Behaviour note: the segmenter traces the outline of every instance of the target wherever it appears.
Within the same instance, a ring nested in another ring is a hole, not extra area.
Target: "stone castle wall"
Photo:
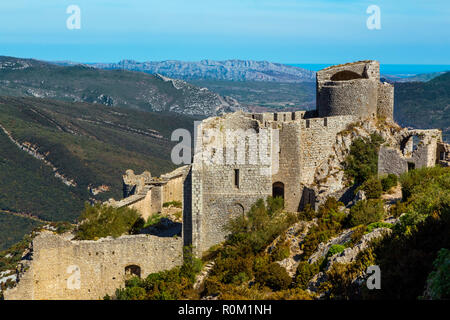
[[[236,136],[230,137],[226,131],[236,129],[251,130],[258,127],[258,122],[238,113],[225,116],[221,119],[215,118],[208,119],[200,125],[199,130],[220,130],[210,140],[207,135],[199,135],[196,152],[191,172],[192,185],[191,194],[191,205],[185,205],[185,214],[192,214],[192,243],[199,254],[204,252],[214,245],[223,241],[227,233],[224,228],[230,219],[239,215],[244,215],[258,199],[267,197],[272,194],[271,162],[264,165],[258,164],[252,164],[249,160],[252,155],[258,155],[259,144]],[[226,148],[233,148],[234,159],[227,159]],[[266,148],[263,152],[270,154],[272,143],[264,144]],[[262,137],[256,131],[252,131],[260,139],[271,139],[269,135]],[[242,152],[244,162],[240,163],[237,156],[237,152]],[[186,208],[192,208],[190,213],[186,212]],[[237,146],[242,147],[241,151],[237,151]]]
[[[205,149],[213,148],[223,161],[222,164],[209,163],[197,151],[191,171],[192,187],[189,191],[192,195],[188,206],[185,202],[185,215],[192,214],[192,226],[183,229],[185,234],[192,232],[193,236],[192,242],[201,254],[212,246],[223,241],[227,233],[223,228],[233,216],[246,213],[256,201],[274,195],[275,188],[282,187],[286,211],[297,212],[307,203],[315,205],[315,195],[311,186],[314,182],[314,178],[317,167],[328,159],[332,154],[337,134],[357,119],[352,116],[339,116],[323,118],[304,118],[305,113],[297,113],[232,114],[220,119],[208,120],[202,123],[202,129],[214,127],[226,132],[226,128],[237,126],[244,129],[257,128],[256,132],[270,129],[271,135],[267,152],[271,152],[273,162],[269,165],[243,163],[231,165],[226,163],[226,151],[220,151],[230,147],[226,141],[226,135],[215,134],[213,140],[198,138],[197,146]],[[233,148],[245,147],[245,160],[252,154],[258,154],[258,143],[250,143],[245,138],[236,140]],[[235,182],[235,170],[239,170],[239,187]],[[267,169],[270,174],[263,174]],[[278,139],[275,138],[275,131],[278,135]],[[258,133],[258,139],[263,137]]]
[[[300,136],[302,148],[301,151],[301,183],[308,186],[314,183],[314,176],[317,168],[333,154],[333,148],[335,144],[337,134],[347,128],[352,123],[356,121],[355,117],[346,115],[348,116],[341,116],[321,118],[303,120],[300,124],[301,128],[302,128]]]
[[[394,86],[387,83],[383,83],[379,82],[378,85],[378,92],[377,115],[378,118],[384,118],[387,120],[393,121],[394,117]]]
[[[127,267],[136,265],[140,270],[140,276],[144,278],[151,273],[169,269],[182,264],[182,238],[165,238],[147,235],[125,236],[116,239],[108,238],[95,241],[69,241],[58,235],[44,231],[33,240],[33,259],[29,268],[16,287],[8,290],[4,293],[7,300],[58,300],[101,299],[106,295],[113,295],[117,288],[124,287]]]

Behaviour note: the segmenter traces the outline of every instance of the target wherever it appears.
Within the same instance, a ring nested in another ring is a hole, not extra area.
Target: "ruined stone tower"
[[[341,115],[352,115],[362,119],[382,117],[388,120],[393,120],[394,92],[394,87],[387,83],[380,82],[379,61],[360,61],[341,65],[332,66],[317,72],[317,86],[316,99],[318,116],[323,117]]]

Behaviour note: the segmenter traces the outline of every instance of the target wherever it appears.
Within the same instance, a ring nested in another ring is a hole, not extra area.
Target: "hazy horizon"
[[[386,64],[417,64],[450,65],[450,3],[445,0],[424,1],[414,0],[399,0],[394,2],[386,0],[320,0],[312,1],[290,0],[233,0],[221,1],[193,0],[188,2],[180,0],[159,1],[153,0],[118,0],[111,2],[104,0],[48,0],[44,1],[17,0],[0,2],[0,54],[19,57],[32,57],[40,60],[53,61],[67,60],[71,61],[116,62],[124,58],[140,61],[179,60],[198,61],[207,58],[214,60],[225,60],[230,57],[245,60],[265,60],[288,64],[320,64],[325,61],[331,64],[359,60],[374,59]],[[370,29],[368,23],[372,15],[370,9],[374,4],[379,8],[380,28]],[[73,22],[73,4],[79,9],[79,26],[71,29],[68,25]]]

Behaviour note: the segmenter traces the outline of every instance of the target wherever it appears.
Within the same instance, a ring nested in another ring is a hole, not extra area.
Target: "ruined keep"
[[[118,207],[128,206],[137,209],[145,219],[161,211],[165,202],[180,201],[183,206],[182,239],[141,235],[91,241],[75,241],[56,235],[41,234],[33,241],[33,255],[29,270],[22,275],[17,287],[4,292],[6,299],[98,299],[122,286],[128,273],[143,277],[150,273],[163,270],[182,264],[182,246],[191,245],[199,256],[211,247],[225,240],[226,234],[224,227],[231,218],[245,214],[258,199],[274,196],[284,197],[286,211],[300,211],[308,204],[315,208],[329,196],[340,197],[346,188],[342,164],[354,139],[377,132],[387,141],[379,150],[379,174],[401,174],[415,168],[439,164],[450,167],[450,145],[443,143],[441,130],[411,130],[399,127],[393,120],[394,90],[392,85],[380,82],[379,63],[375,61],[361,61],[330,67],[317,72],[317,110],[311,111],[264,113],[250,113],[238,112],[206,119],[198,126],[192,163],[160,177],[152,177],[148,171],[138,175],[129,169],[123,177],[124,200],[116,201],[112,199],[107,204]],[[78,265],[82,281],[79,289],[68,289],[67,282],[72,275],[67,268]]]
[[[332,66],[317,72],[316,85],[316,100],[318,116],[322,117],[342,115],[352,115],[361,119],[383,117],[389,120],[393,120],[394,94],[394,88],[391,84],[380,82],[380,67],[378,61],[360,61],[341,65]]]

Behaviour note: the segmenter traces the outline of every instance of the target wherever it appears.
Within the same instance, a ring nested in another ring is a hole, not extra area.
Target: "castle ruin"
[[[442,141],[441,130],[410,130],[399,127],[393,120],[394,100],[394,89],[391,84],[380,82],[379,62],[375,61],[360,61],[327,68],[317,72],[317,109],[312,111],[265,113],[251,113],[237,112],[204,120],[198,127],[192,164],[155,179],[148,171],[136,176],[130,169],[124,176],[124,199],[119,201],[109,200],[109,204],[118,207],[128,206],[137,209],[145,219],[161,211],[165,202],[181,201],[183,205],[182,239],[141,235],[91,241],[74,241],[45,233],[35,238],[31,266],[16,287],[5,292],[6,299],[98,299],[122,286],[128,272],[143,277],[150,273],[166,269],[182,264],[182,246],[192,245],[199,256],[211,247],[225,240],[226,234],[224,227],[231,218],[246,213],[258,199],[274,196],[284,197],[286,211],[296,212],[308,205],[315,207],[328,196],[342,193],[345,187],[342,165],[353,139],[375,132],[380,133],[387,142],[379,151],[379,174],[395,173],[399,175],[412,169],[439,164],[450,166],[450,146]],[[79,290],[67,290],[67,282],[71,274],[66,271],[71,264],[80,267],[82,280]]]

